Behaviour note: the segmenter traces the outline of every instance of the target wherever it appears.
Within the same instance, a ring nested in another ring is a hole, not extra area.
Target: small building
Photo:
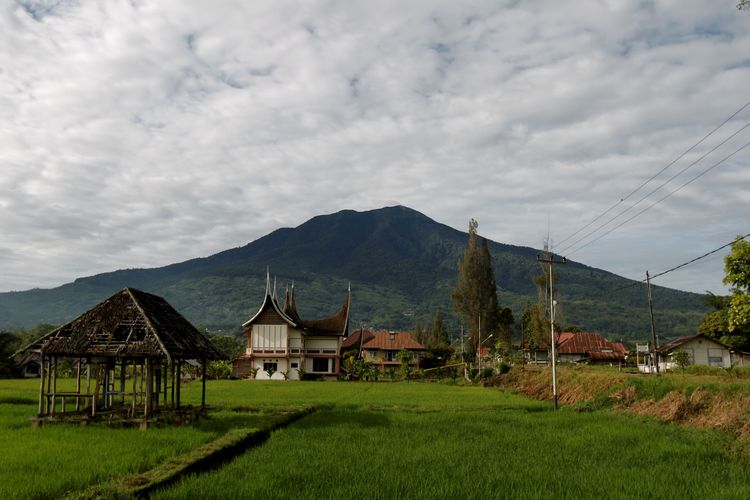
[[[420,359],[426,349],[423,345],[414,340],[409,332],[381,331],[359,330],[343,341],[341,348],[341,354],[356,349],[360,358],[370,364],[376,365],[382,370],[392,367],[396,368],[402,364],[398,354],[402,351],[406,351],[411,353],[410,365],[418,368]]]
[[[93,417],[100,413],[123,413],[125,417],[134,418],[141,414],[148,419],[158,407],[180,409],[180,374],[183,365],[189,360],[196,360],[203,366],[202,408],[205,404],[205,367],[208,360],[220,359],[221,355],[209,340],[166,302],[163,298],[131,288],[125,288],[83,314],[43,336],[17,353],[23,362],[35,360],[39,363],[40,381],[38,417],[53,417],[57,414],[85,412]],[[59,390],[58,385],[58,371],[60,362],[66,358],[70,360],[76,375],[75,390]],[[81,379],[85,368],[85,380]]]
[[[659,362],[659,369],[662,371],[677,367],[672,359],[673,354],[679,351],[687,352],[690,365],[699,365],[725,368],[729,368],[733,365],[733,352],[729,347],[718,341],[708,337],[704,334],[698,334],[696,335],[680,337],[661,346],[657,351],[657,355]],[[738,363],[742,362],[742,357],[740,353],[734,355]]]
[[[242,378],[253,378],[259,380],[299,380],[303,375],[319,378],[336,378],[340,371],[338,354],[342,338],[348,334],[348,326],[351,290],[347,291],[344,302],[338,312],[330,317],[317,320],[303,320],[297,312],[295,289],[292,284],[290,293],[287,289],[283,306],[277,301],[275,285],[271,289],[270,274],[267,274],[265,294],[262,304],[255,315],[243,324],[243,335],[246,339],[246,353],[233,360],[233,375]]]
[[[593,332],[561,332],[557,339],[557,361],[561,363],[592,364],[611,364],[625,362],[627,351],[622,343],[609,341],[599,333]]]

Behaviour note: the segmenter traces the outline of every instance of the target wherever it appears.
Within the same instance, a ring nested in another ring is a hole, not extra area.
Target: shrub
[[[254,367],[250,369],[250,375],[252,379],[256,379],[257,375],[258,371],[259,373],[259,369],[258,367]]]

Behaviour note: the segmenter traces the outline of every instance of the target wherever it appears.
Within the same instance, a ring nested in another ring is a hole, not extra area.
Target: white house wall
[[[280,353],[285,353],[287,346],[287,325],[265,325],[257,324],[253,326],[251,338],[252,341],[251,346],[253,353],[271,352]]]
[[[292,359],[288,361],[284,358],[257,358],[253,360],[253,367],[259,369],[255,378],[257,380],[284,380],[284,376],[281,372],[288,370],[289,380],[298,380],[300,379],[297,367],[292,369],[291,365],[296,362],[299,367],[300,360]],[[277,363],[277,371],[274,373],[272,378],[268,378],[268,373],[263,368],[265,363],[270,363],[274,362]]]

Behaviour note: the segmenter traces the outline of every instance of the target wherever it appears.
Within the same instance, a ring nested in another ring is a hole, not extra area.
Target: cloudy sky
[[[122,268],[160,266],[242,245],[279,227],[295,227],[313,216],[346,209],[367,210],[400,203],[464,231],[471,217],[478,219],[480,233],[496,241],[541,248],[548,231],[555,249],[575,260],[637,280],[696,257],[750,231],[750,146],[721,161],[750,141],[750,83],[750,13],[736,10],[737,0],[605,1],[313,1],[22,1],[0,0],[0,291],[56,286],[78,277]],[[656,282],[685,290],[722,292],[723,252]],[[627,196],[738,110],[736,116],[635,194]],[[610,234],[605,233],[705,171],[703,175]],[[566,238],[617,203],[605,216],[570,239]],[[621,216],[597,231],[598,226],[627,209]]]

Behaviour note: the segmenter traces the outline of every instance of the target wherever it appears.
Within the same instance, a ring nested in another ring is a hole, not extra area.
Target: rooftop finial
[[[266,287],[265,294],[268,295],[270,294],[270,266],[267,266],[267,272]]]

